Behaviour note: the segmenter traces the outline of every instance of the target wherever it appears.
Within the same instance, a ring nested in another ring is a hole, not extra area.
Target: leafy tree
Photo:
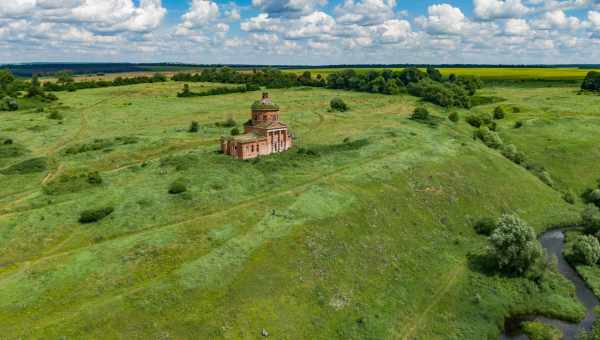
[[[403,69],[399,76],[400,79],[403,83],[406,86],[411,83],[416,83],[424,79],[425,75],[422,71],[417,68],[411,67]]]
[[[234,127],[230,132],[230,133],[232,136],[236,136],[240,134],[240,130],[236,127]]]
[[[441,73],[438,69],[435,68],[430,66],[430,67],[427,68],[427,74],[431,80],[435,81],[440,82],[443,80],[443,77]]]
[[[39,79],[37,75],[33,75],[30,86],[28,88],[26,96],[30,98],[40,96],[44,96],[44,92],[41,88]]]
[[[498,220],[496,228],[489,238],[491,245],[491,254],[499,269],[504,272],[510,274],[522,275],[542,256],[542,250],[534,231],[527,223],[515,215],[505,214]]]
[[[190,126],[188,132],[193,133],[195,133],[199,131],[199,123],[196,121],[192,121],[190,124]]]
[[[15,79],[13,75],[9,69],[2,69],[4,70],[0,70],[0,88],[1,92],[0,94],[3,93],[7,94],[9,85],[14,82]]]
[[[505,113],[502,107],[501,106],[497,106],[494,110],[494,119],[500,120],[505,118]]]
[[[428,110],[426,108],[422,107],[418,107],[416,108],[415,108],[411,116],[411,119],[416,120],[427,120],[430,118],[430,114]]]
[[[74,82],[73,75],[72,71],[64,70],[56,73],[55,72],[55,76],[57,79],[57,83],[64,86],[64,85],[69,84]]]
[[[348,110],[348,107],[346,103],[340,98],[336,98],[338,97],[334,98],[333,98],[330,103],[330,107],[332,111],[344,112]]]
[[[386,83],[385,79],[381,76],[379,76],[374,79],[370,81],[370,92],[377,93],[383,93],[386,87]]]
[[[475,223],[474,228],[477,233],[483,235],[490,236],[496,228],[496,221],[492,218],[487,217],[481,219]]]
[[[595,265],[600,259],[600,243],[596,237],[591,235],[579,235],[575,240],[572,246],[572,250],[571,255],[574,260],[579,263],[587,265]]]
[[[582,90],[595,91],[600,91],[600,72],[594,71],[590,71],[586,76],[581,86]]]
[[[0,111],[15,111],[19,109],[19,106],[17,102],[14,98],[7,96],[5,96],[0,102]]]
[[[448,119],[453,122],[456,123],[460,120],[460,117],[458,113],[457,112],[453,112],[449,114]]]
[[[400,88],[398,85],[398,84],[397,80],[393,79],[390,79],[386,81],[385,90],[384,88],[384,93],[391,95],[394,95],[400,93]]]
[[[581,214],[581,222],[584,229],[586,233],[591,234],[597,234],[600,230],[600,208],[592,204],[588,204]]]

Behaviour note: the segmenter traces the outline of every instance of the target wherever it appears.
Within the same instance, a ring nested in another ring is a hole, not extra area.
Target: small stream
[[[521,333],[519,325],[523,321],[538,321],[548,325],[554,326],[562,330],[565,340],[576,339],[577,334],[584,330],[590,331],[595,320],[594,308],[600,304],[598,299],[577,272],[569,264],[563,256],[564,241],[565,237],[562,230],[557,229],[543,233],[540,238],[541,243],[548,255],[552,255],[556,257],[558,261],[558,271],[575,285],[576,289],[576,296],[586,308],[586,315],[584,320],[577,324],[539,316],[519,316],[508,319],[505,324],[505,332],[499,339],[527,339],[527,336]]]

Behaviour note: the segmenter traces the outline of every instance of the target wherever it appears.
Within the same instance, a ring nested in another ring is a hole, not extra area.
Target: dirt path
[[[413,338],[420,324],[422,324],[426,319],[430,311],[439,304],[442,299],[455,285],[458,279],[466,270],[466,264],[461,262],[459,266],[450,272],[443,282],[445,283],[432,298],[430,302],[423,311],[416,315],[404,328],[405,330],[400,338],[404,340],[409,340]]]

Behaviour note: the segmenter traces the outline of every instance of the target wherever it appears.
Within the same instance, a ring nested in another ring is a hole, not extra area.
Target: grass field
[[[573,286],[561,276],[551,272],[539,286],[528,280],[480,272],[476,259],[487,241],[473,232],[472,224],[477,218],[515,211],[539,231],[555,224],[573,222],[582,206],[564,203],[560,190],[582,191],[600,177],[600,169],[592,165],[598,158],[599,96],[577,96],[577,87],[533,88],[489,87],[481,93],[506,98],[502,105],[519,106],[521,113],[510,113],[500,124],[500,135],[550,170],[559,190],[550,188],[533,175],[472,138],[472,128],[463,121],[433,128],[406,119],[416,106],[425,105],[438,116],[446,117],[448,112],[405,95],[393,96],[312,88],[271,90],[272,99],[282,108],[282,118],[296,134],[296,147],[289,152],[249,162],[235,161],[217,153],[219,136],[230,131],[214,125],[232,116],[240,124],[248,119],[250,104],[261,95],[257,92],[193,98],[175,98],[182,84],[170,82],[57,93],[60,102],[52,105],[65,117],[61,122],[33,109],[0,113],[0,140],[10,138],[14,153],[0,151],[0,335],[8,339],[85,338],[198,338],[257,339],[265,329],[275,339],[496,339],[506,316],[516,313],[541,313],[573,320],[582,317],[583,307],[575,300]],[[116,209],[109,217],[95,224],[78,224],[80,211],[107,206]],[[28,173],[16,164],[35,158],[47,159],[48,169]],[[327,110],[331,97],[342,97],[352,109],[347,113],[333,113]],[[169,184],[178,179],[186,181],[190,190],[180,195],[168,195]],[[104,182],[93,186],[79,177],[98,170]],[[199,134],[186,132],[192,119],[201,123]],[[493,104],[472,109],[477,112],[492,112]],[[298,147],[314,150],[318,155],[298,154]],[[219,84],[191,84],[191,91]],[[512,128],[517,119],[526,122],[522,129]],[[346,140],[367,142],[348,144]]]

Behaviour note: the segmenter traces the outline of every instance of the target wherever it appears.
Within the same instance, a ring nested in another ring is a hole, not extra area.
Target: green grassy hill
[[[297,136],[296,147],[286,153],[248,162],[236,161],[217,153],[219,136],[230,131],[214,124],[232,117],[240,124],[249,118],[249,108],[259,92],[183,99],[174,97],[182,84],[170,82],[60,93],[56,108],[64,120],[47,119],[48,111],[26,110],[0,114],[0,137],[13,139],[12,152],[0,152],[0,334],[9,338],[260,338],[264,328],[275,339],[465,339],[498,338],[505,317],[512,313],[537,312],[573,319],[581,317],[584,308],[575,300],[573,287],[558,274],[551,274],[539,285],[528,280],[481,273],[471,254],[480,252],[487,242],[471,228],[477,218],[515,211],[539,231],[551,225],[575,221],[581,206],[564,203],[559,192],[472,137],[472,128],[462,121],[458,125],[446,120],[437,129],[406,119],[418,104],[417,98],[305,88],[271,91],[272,98],[282,109],[282,118]],[[560,187],[580,191],[591,185],[600,174],[589,163],[597,157],[598,136],[594,128],[600,120],[592,108],[600,97],[575,95],[576,88],[520,89],[498,87],[484,90],[524,109],[501,122],[501,135],[548,168]],[[82,210],[109,206],[116,210],[105,219],[92,225],[77,222]],[[327,112],[329,100],[338,95],[352,108],[346,113]],[[188,191],[179,195],[168,194],[169,185],[178,179],[187,183]],[[98,170],[103,184],[90,184],[86,177]],[[37,158],[48,167],[44,170],[21,162]],[[200,122],[200,133],[186,132],[191,120]],[[527,121],[523,129],[511,128],[519,118]],[[429,105],[434,114],[445,118],[448,113]],[[494,106],[479,106],[474,111],[491,112]],[[219,85],[193,84],[191,90]],[[314,152],[298,153],[300,147]]]

